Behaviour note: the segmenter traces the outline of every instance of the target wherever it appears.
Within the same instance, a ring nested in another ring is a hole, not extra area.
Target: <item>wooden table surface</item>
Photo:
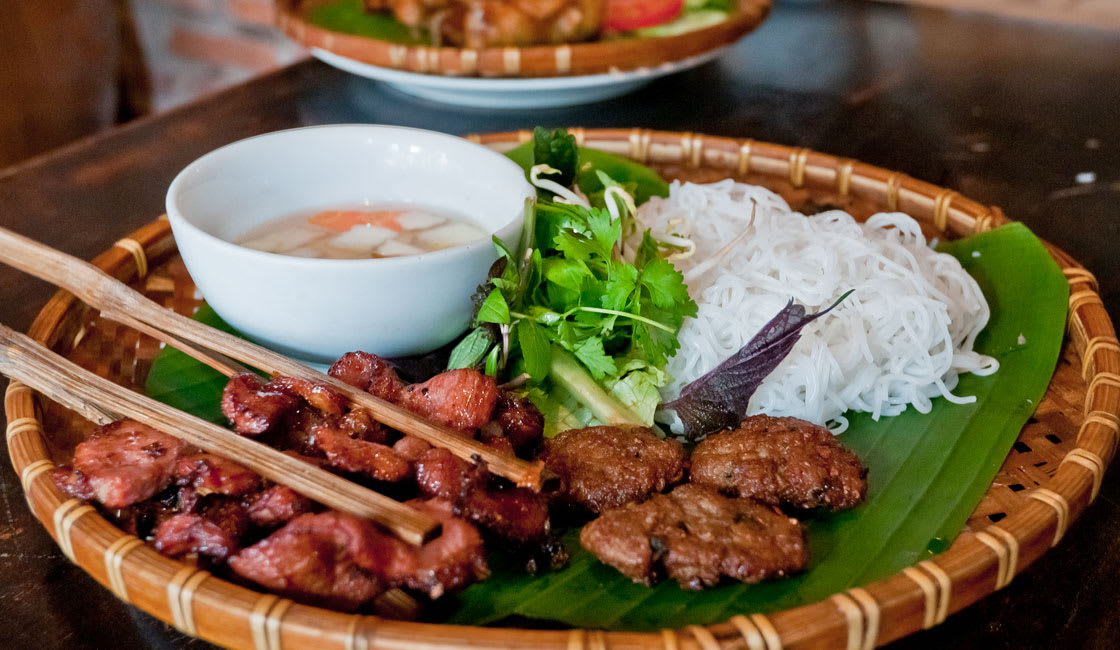
[[[311,61],[0,172],[0,224],[87,259],[109,248],[115,240],[161,214],[166,186],[182,167],[212,148],[258,133],[302,125],[347,122],[402,124],[461,134],[551,125],[632,126],[746,137],[808,147],[896,169],[997,206],[1069,252],[1096,274],[1114,321],[1120,313],[1120,83],[1120,36],[1114,33],[899,6],[849,1],[780,0],[770,20],[720,61],[653,84],[629,97],[581,107],[528,111],[455,108],[413,99]],[[1107,474],[1101,494],[1057,547],[1001,591],[952,616],[944,625],[895,643],[895,648],[1116,648],[1120,640],[1120,471]],[[1,463],[0,478],[0,647],[45,650],[121,650],[210,647],[119,601],[65,559],[27,509],[10,464]],[[0,267],[0,321],[24,331],[51,293],[51,286]]]

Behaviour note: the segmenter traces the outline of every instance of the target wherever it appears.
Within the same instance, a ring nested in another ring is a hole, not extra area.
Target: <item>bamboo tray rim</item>
[[[1007,585],[1015,575],[1059,542],[1073,520],[1096,498],[1106,466],[1115,455],[1120,428],[1120,348],[1093,275],[1060,249],[1046,245],[1071,284],[1067,341],[1080,356],[1087,401],[1075,448],[1063,456],[1057,471],[1002,520],[981,530],[962,532],[948,550],[888,578],[842,592],[818,602],[765,615],[744,613],[719,624],[650,633],[469,627],[399,621],[319,609],[228,583],[190,565],[163,557],[141,541],[112,526],[94,508],[59,492],[48,475],[54,464],[47,450],[43,426],[31,389],[16,381],[9,385],[5,399],[9,453],[33,513],[55,539],[66,556],[121,598],[188,634],[231,647],[270,650],[284,648],[398,648],[414,644],[450,648],[653,648],[700,650],[743,648],[769,650],[831,646],[865,650],[940,623],[950,614]],[[751,140],[636,129],[572,129],[579,144],[624,155],[640,162],[722,170],[731,175],[757,174],[796,188],[811,188],[874,201],[888,209],[904,211],[942,231],[962,236],[1010,223],[1001,211],[897,172],[809,150]],[[143,227],[94,260],[99,267],[124,280],[143,279],[150,263],[168,258],[176,249],[165,217]],[[59,322],[77,303],[72,295],[60,291],[49,301],[31,327],[30,336],[51,347],[59,343]],[[472,141],[503,152],[533,138],[530,131],[467,136]]]
[[[321,49],[352,60],[380,67],[436,76],[529,78],[582,76],[595,74],[648,71],[730,45],[756,28],[769,14],[773,0],[737,0],[727,19],[719,23],[680,34],[660,37],[631,37],[605,41],[600,40],[567,44],[506,47],[467,48],[402,44],[387,40],[331,30],[312,23],[307,11],[323,0],[277,0],[276,26],[303,47]]]

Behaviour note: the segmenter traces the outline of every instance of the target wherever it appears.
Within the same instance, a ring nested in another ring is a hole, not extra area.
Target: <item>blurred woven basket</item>
[[[426,74],[471,77],[545,77],[586,75],[651,68],[702,54],[734,43],[758,26],[770,12],[771,0],[737,0],[727,19],[716,24],[677,35],[653,38],[630,38],[569,44],[472,49],[411,45],[329,30],[311,22],[310,16],[315,8],[323,4],[323,0],[278,0],[277,20],[279,27],[293,39],[308,48],[319,48],[349,59],[376,66]]]

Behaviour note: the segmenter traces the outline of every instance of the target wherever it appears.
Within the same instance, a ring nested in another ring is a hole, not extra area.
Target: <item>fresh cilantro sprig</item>
[[[689,298],[682,274],[656,253],[656,245],[646,236],[633,263],[614,254],[622,235],[621,220],[612,220],[607,208],[587,208],[543,201],[535,209],[537,246],[520,254],[528,261],[523,266],[510,250],[498,244],[502,258],[488,284],[476,315],[477,326],[486,331],[497,325],[499,337],[506,331],[511,338],[510,349],[519,352],[523,370],[534,380],[543,380],[550,365],[550,345],[554,343],[574,355],[597,380],[617,373],[616,358],[635,354],[659,368],[678,350],[677,333],[685,318],[696,314],[696,304]],[[476,365],[485,353],[479,343],[489,336],[473,332],[452,354],[460,365]]]
[[[580,165],[575,140],[565,132],[536,129],[532,178],[540,186],[554,189],[527,206],[521,242],[514,251],[495,238],[499,256],[486,281],[475,294],[474,328],[453,351],[448,367],[483,367],[486,372],[510,379],[528,379],[533,386],[556,385],[566,390],[604,422],[649,423],[656,400],[656,386],[668,381],[661,369],[678,349],[677,335],[686,317],[696,316],[697,306],[689,297],[682,274],[660,256],[657,243],[645,232],[635,250],[624,249],[637,227],[632,189],[601,172],[596,175],[599,187],[586,202],[561,183],[573,183]],[[607,392],[631,396],[629,408]]]

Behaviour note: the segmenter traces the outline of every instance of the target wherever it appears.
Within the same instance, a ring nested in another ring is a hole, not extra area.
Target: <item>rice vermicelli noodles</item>
[[[767,377],[751,399],[749,412],[801,418],[829,426],[836,434],[847,428],[846,410],[870,412],[874,418],[896,415],[911,406],[923,414],[931,409],[931,398],[940,396],[954,403],[970,403],[976,398],[952,394],[961,373],[989,374],[998,370],[997,360],[973,351],[974,341],[991,314],[979,286],[954,257],[932,250],[916,221],[903,213],[878,213],[861,224],[844,211],[833,210],[810,216],[794,213],[780,196],[764,188],[727,180],[710,185],[674,182],[668,198],[654,198],[641,207],[637,217],[659,239],[677,242],[688,239],[692,253],[674,259],[699,307],[698,317],[686,321],[679,335],[681,348],[666,367],[674,380],[661,391],[666,401],[676,397],[683,386],[705,374],[748,342],[792,298],[812,313],[828,307],[849,289],[854,292],[829,314],[807,325],[790,355]],[[679,433],[679,420],[671,426]]]

